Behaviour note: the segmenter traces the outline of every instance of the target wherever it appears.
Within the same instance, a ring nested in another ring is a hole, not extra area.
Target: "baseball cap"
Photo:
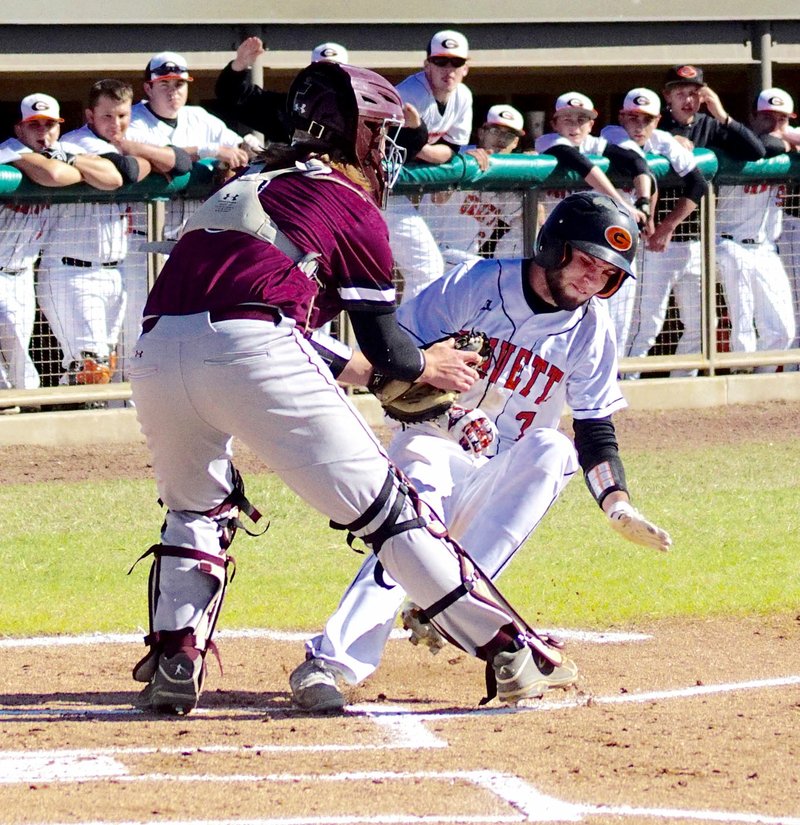
[[[23,98],[20,104],[20,123],[38,119],[47,119],[56,121],[62,123],[64,122],[60,115],[59,103],[51,96],[41,93],[34,93]]]
[[[145,70],[145,81],[163,80],[176,78],[191,81],[193,80],[189,73],[187,62],[182,55],[172,52],[165,51],[157,54],[152,57],[148,63]]]
[[[524,122],[522,114],[513,107],[505,104],[499,104],[491,107],[488,111],[484,125],[485,126],[499,125],[504,126],[514,131],[521,136],[525,134],[523,126]]]
[[[654,116],[660,115],[661,109],[660,97],[653,91],[648,88],[639,87],[629,90],[624,100],[621,112],[628,113],[639,113]]]
[[[435,57],[440,56],[461,58],[467,60],[469,50],[467,38],[462,34],[456,31],[450,30],[444,30],[435,34],[430,41],[427,51],[428,57]]]
[[[558,97],[555,104],[555,113],[566,110],[572,110],[584,113],[594,117],[598,115],[590,98],[578,92],[567,92]]]
[[[338,43],[332,42],[326,42],[315,47],[312,52],[311,62],[325,61],[349,64],[349,57],[347,49]]]
[[[704,78],[702,69],[693,65],[685,64],[672,67],[668,71],[665,81],[665,87],[673,85],[688,84],[692,84],[700,86],[704,85]]]
[[[763,90],[758,96],[756,103],[756,112],[773,112],[786,114],[791,118],[795,118],[794,106],[792,97],[785,91],[776,87]]]

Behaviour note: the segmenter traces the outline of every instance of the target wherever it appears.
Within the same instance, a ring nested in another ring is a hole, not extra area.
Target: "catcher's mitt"
[[[397,379],[388,379],[381,376],[373,376],[368,388],[380,401],[386,414],[393,419],[406,423],[417,423],[434,419],[448,410],[460,394],[456,391],[442,390],[429,384]],[[485,333],[472,330],[451,335],[439,340],[455,339],[455,348],[480,353],[483,364],[491,355],[491,346]]]

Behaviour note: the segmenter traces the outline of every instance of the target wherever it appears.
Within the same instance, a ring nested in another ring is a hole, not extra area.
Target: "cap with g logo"
[[[435,34],[429,43],[427,53],[429,57],[435,57],[440,56],[461,58],[467,60],[469,51],[467,38],[462,34],[456,31],[450,30],[444,30]]]
[[[555,104],[555,113],[570,111],[575,111],[586,114],[594,118],[598,115],[590,98],[578,92],[567,92],[558,97]]]
[[[311,63],[325,61],[349,64],[349,57],[347,49],[338,43],[332,42],[326,42],[315,47],[312,52]]]
[[[759,95],[756,102],[756,112],[774,112],[787,115],[791,118],[795,118],[794,106],[792,97],[786,92],[779,88],[774,87],[763,90]]]
[[[497,125],[504,126],[515,132],[521,136],[525,134],[523,126],[524,122],[522,114],[513,107],[505,104],[499,104],[491,107],[488,111],[484,126],[492,126]]]
[[[624,100],[621,113],[644,114],[652,116],[656,116],[660,115],[661,109],[660,97],[653,91],[639,86],[629,91]]]
[[[19,123],[22,123],[37,119],[52,120],[60,123],[64,122],[60,115],[60,110],[58,102],[51,96],[41,93],[34,93],[23,98],[20,104],[20,110],[21,114]]]
[[[665,80],[665,86],[689,84],[700,86],[704,85],[703,69],[689,64],[684,64],[673,67],[669,69]]]

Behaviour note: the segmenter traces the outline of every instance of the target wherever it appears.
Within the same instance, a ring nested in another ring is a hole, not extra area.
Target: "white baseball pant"
[[[138,418],[151,452],[159,495],[168,509],[161,537],[162,544],[190,548],[221,556],[216,521],[203,513],[220,504],[231,491],[229,468],[232,437],[240,438],[306,502],[339,524],[350,524],[367,512],[387,482],[391,464],[363,418],[357,413],[307,340],[286,319],[277,325],[268,321],[233,320],[211,323],[208,313],[185,316],[165,316],[138,340],[130,376]],[[423,527],[412,528],[385,540],[379,559],[393,579],[402,583],[420,606],[429,606],[462,585],[459,562],[450,544]],[[161,559],[160,593],[153,629],[157,631],[196,627],[216,583],[191,559],[165,557]],[[509,619],[507,613],[466,594],[437,616],[437,623],[471,653],[493,640]],[[368,535],[385,523],[396,497],[391,497],[357,534]],[[411,500],[407,498],[396,518],[401,523],[416,516]]]
[[[743,244],[731,239],[721,239],[717,248],[717,263],[731,322],[730,344],[733,351],[747,352],[787,349],[793,345],[796,333],[791,289],[786,272],[773,243]]]
[[[571,441],[557,430],[546,428],[531,429],[511,448],[490,459],[472,457],[446,436],[412,428],[397,434],[389,450],[390,456],[412,481],[423,499],[448,526],[450,534],[467,550],[483,571],[495,579],[531,534],[578,468],[577,456]],[[325,627],[324,633],[309,640],[306,645],[309,653],[330,663],[352,684],[362,681],[376,669],[406,594],[400,585],[387,590],[375,581],[376,558],[367,558]]]
[[[645,249],[639,280],[636,304],[627,355],[631,357],[645,357],[653,345],[666,319],[670,293],[673,291],[683,327],[683,331],[676,349],[676,355],[701,353],[702,342],[702,284],[701,245],[699,240],[685,241],[673,240],[664,252],[653,252]],[[670,372],[672,376],[696,375],[696,370]]]
[[[389,230],[390,245],[396,265],[403,279],[402,302],[409,300],[444,274],[444,264],[441,252],[427,224],[414,205],[406,196],[394,196],[389,198],[384,216]]]
[[[38,388],[40,384],[39,374],[29,353],[29,347],[35,321],[36,303],[34,288],[33,262],[29,262],[23,269],[12,271],[0,271],[0,389],[16,388],[21,389],[31,389]]]
[[[76,267],[54,262],[40,270],[37,291],[38,300],[63,353],[62,365],[66,370],[73,361],[80,361],[85,350],[107,358],[117,343],[125,310],[126,299],[119,267]]]

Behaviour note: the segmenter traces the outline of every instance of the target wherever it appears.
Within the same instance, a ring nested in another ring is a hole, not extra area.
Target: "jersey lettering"
[[[533,422],[536,416],[536,411],[521,411],[516,415],[515,419],[521,422],[520,430],[515,440],[519,441]]]

